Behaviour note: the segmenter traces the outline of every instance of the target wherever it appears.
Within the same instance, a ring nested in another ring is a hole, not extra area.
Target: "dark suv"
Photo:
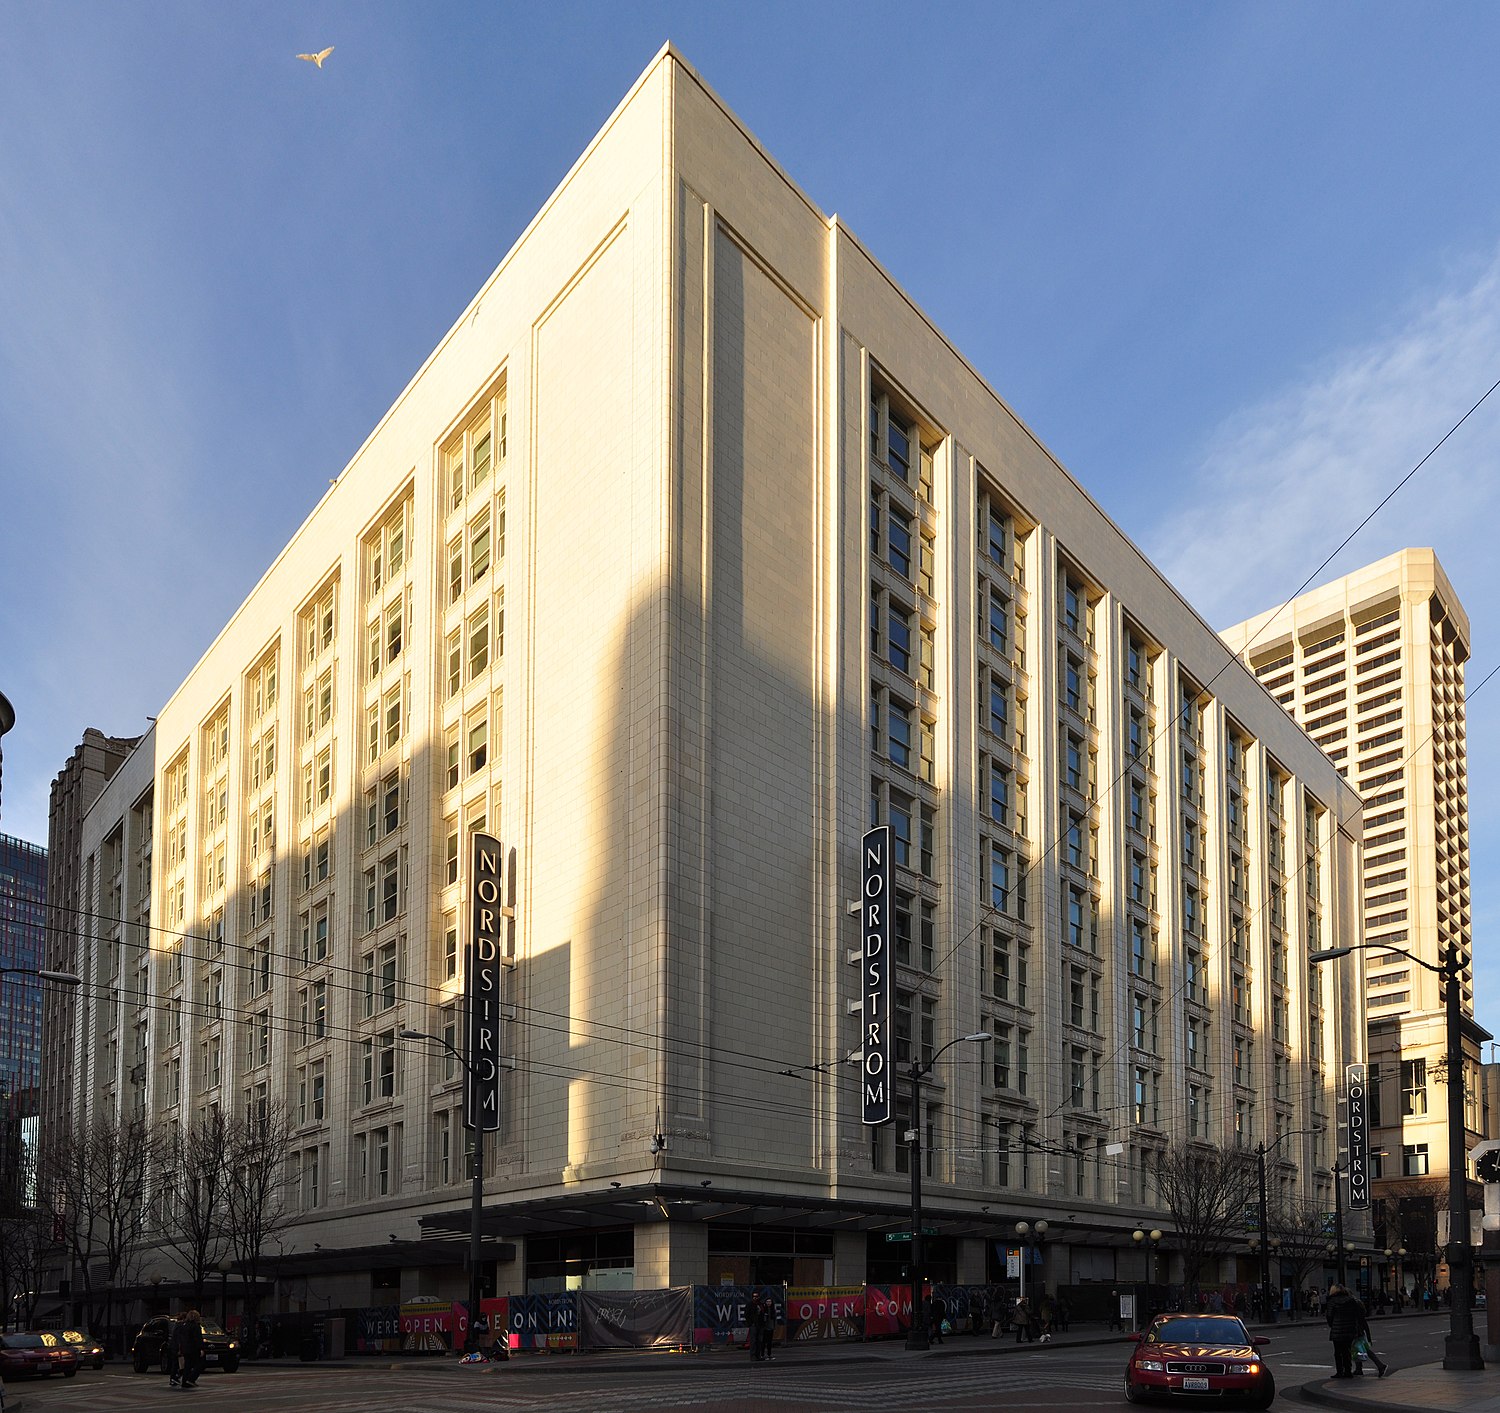
[[[138,1373],[146,1373],[154,1369],[164,1371],[168,1337],[176,1320],[172,1317],[156,1317],[146,1322],[136,1336],[131,1348],[133,1368]],[[204,1320],[202,1324],[203,1336],[203,1354],[205,1368],[216,1366],[226,1373],[233,1373],[238,1370],[240,1359],[238,1343],[215,1322]]]

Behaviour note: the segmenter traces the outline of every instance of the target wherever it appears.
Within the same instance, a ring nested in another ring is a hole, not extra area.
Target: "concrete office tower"
[[[84,912],[81,839],[83,820],[90,805],[140,738],[108,738],[95,728],[88,728],[69,760],[52,782],[49,810],[47,862],[48,919],[43,966],[72,974],[80,972],[93,937],[93,919]],[[43,996],[43,1031],[41,1124],[44,1143],[50,1132],[64,1130],[71,1123],[77,1082],[71,1063],[78,1037],[74,1028],[79,997],[73,990],[51,987]]]
[[[1129,1229],[1156,1208],[1153,1156],[1176,1138],[1247,1144],[1285,1132],[1272,1183],[1328,1199],[1335,1076],[1364,1046],[1360,996],[1308,978],[1305,950],[1356,935],[1357,800],[1330,764],[838,221],[822,214],[670,48],[659,55],[160,714],[155,737],[152,1006],[184,1009],[182,1036],[153,1025],[145,1071],[151,1112],[187,1120],[209,1105],[285,1104],[295,1125],[289,1193],[299,1213],[281,1269],[337,1305],[466,1292],[464,1274],[414,1238],[467,1229],[459,1064],[403,1027],[457,1037],[469,835],[483,828],[517,849],[517,907],[501,1132],[488,1142],[486,1230],[507,1243],[494,1278],[502,1291],[739,1280],[854,1281],[900,1276],[908,1111],[874,1133],[862,1127],[850,1051],[857,1049],[858,840],[873,818],[894,829],[897,1061],[983,1028],[995,1041],[948,1051],[923,1090],[933,1273],[984,1280],[996,1237],[1024,1216],[1057,1218],[1056,1280],[1139,1275]]]
[[[1225,631],[1224,640],[1250,664],[1267,691],[1310,733],[1363,798],[1363,940],[1404,949],[1434,965],[1455,945],[1463,964],[1467,1101],[1466,1122],[1472,1144],[1489,1128],[1478,1075],[1481,1042],[1492,1037],[1473,1021],[1464,670],[1469,654],[1469,621],[1433,550],[1409,548]],[[1397,953],[1366,952],[1374,1195],[1410,1199],[1424,1186],[1444,1193],[1448,1166],[1444,1069],[1445,1027],[1441,980]],[[1429,1254],[1433,1230],[1400,1231],[1391,1245]],[[1409,1229],[1419,1222],[1407,1201]]]

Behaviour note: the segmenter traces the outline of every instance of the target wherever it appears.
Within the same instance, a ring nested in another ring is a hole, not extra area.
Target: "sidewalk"
[[[1315,1380],[1302,1385],[1299,1391],[1304,1399],[1331,1407],[1375,1413],[1500,1413],[1500,1377],[1492,1366],[1482,1371],[1447,1371],[1438,1363],[1394,1370],[1386,1379],[1376,1379],[1369,1374],[1358,1380]]]

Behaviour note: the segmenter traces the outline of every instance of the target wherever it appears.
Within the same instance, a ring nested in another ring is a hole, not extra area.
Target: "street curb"
[[[1367,1399],[1354,1395],[1329,1390],[1324,1386],[1327,1380],[1312,1380],[1298,1387],[1298,1396],[1306,1401],[1349,1410],[1358,1410],[1363,1413],[1373,1409],[1383,1413],[1434,1413],[1433,1405],[1412,1405],[1389,1402],[1383,1399]],[[1439,1408],[1436,1413],[1443,1413]]]

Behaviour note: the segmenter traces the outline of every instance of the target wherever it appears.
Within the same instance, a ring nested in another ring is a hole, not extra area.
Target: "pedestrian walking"
[[[1352,1353],[1353,1342],[1368,1328],[1362,1305],[1341,1283],[1330,1286],[1325,1318],[1329,1328],[1329,1338],[1333,1345],[1335,1369],[1333,1378],[1353,1378]]]
[[[928,1302],[929,1316],[929,1338],[931,1343],[942,1343],[944,1327],[947,1321],[947,1302],[934,1292]]]
[[[1118,1290],[1111,1290],[1109,1300],[1109,1315],[1107,1329],[1111,1331],[1116,1330],[1123,1330],[1123,1321]]]
[[[1016,1333],[1015,1343],[1020,1344],[1024,1337],[1029,1343],[1035,1337],[1031,1329],[1031,1313],[1029,1304],[1025,1296],[1021,1296],[1016,1302],[1013,1314],[1013,1323]]]
[[[185,1312],[181,1322],[181,1341],[182,1361],[181,1384],[183,1388],[195,1388],[204,1367],[204,1337],[200,1313],[196,1309]]]
[[[180,1386],[181,1378],[182,1348],[182,1311],[171,1321],[168,1331],[164,1356],[164,1364],[169,1377],[169,1387],[176,1388]]]

